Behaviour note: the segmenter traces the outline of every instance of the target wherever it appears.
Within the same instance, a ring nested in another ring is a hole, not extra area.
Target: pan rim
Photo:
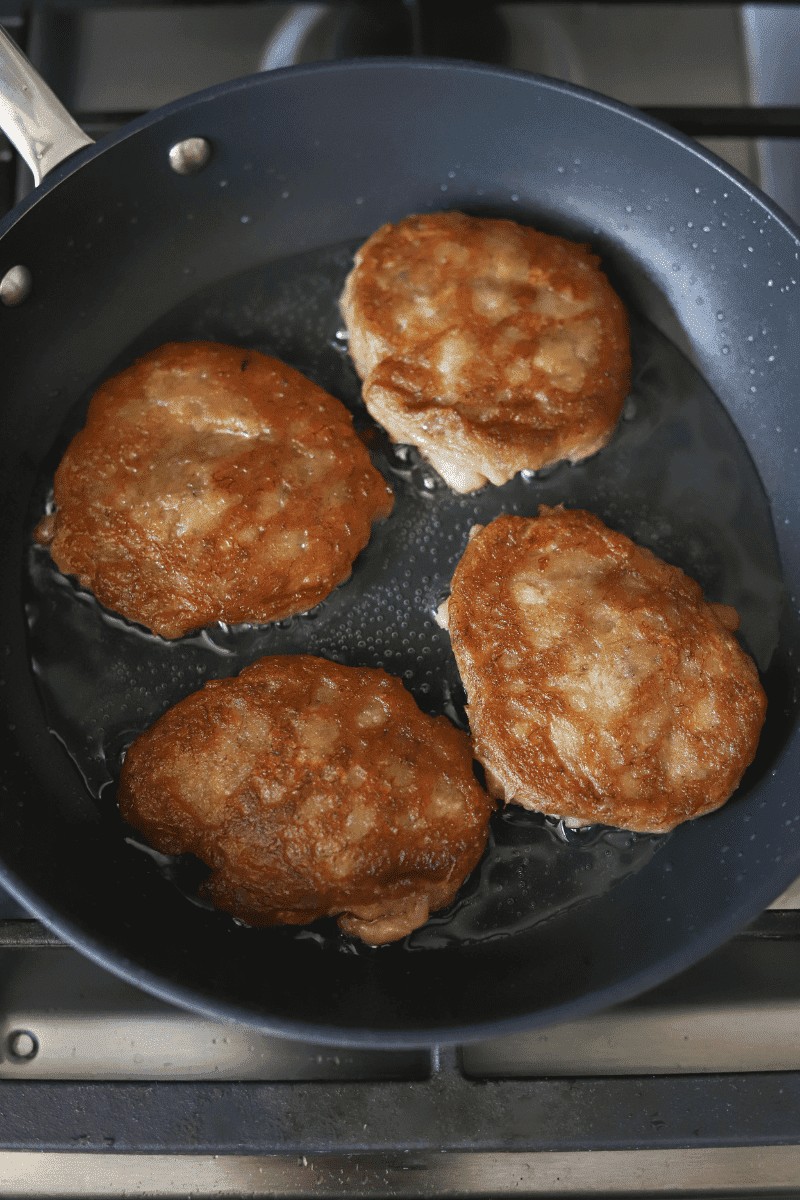
[[[759,904],[753,912],[753,892],[748,893],[748,901],[725,913],[719,920],[700,929],[694,938],[654,964],[631,973],[605,987],[547,1007],[504,1018],[412,1029],[386,1028],[375,1030],[287,1019],[267,1020],[252,1007],[210,997],[205,991],[167,981],[147,967],[122,957],[119,950],[102,938],[98,938],[64,916],[30,892],[0,858],[0,883],[11,895],[65,941],[65,949],[80,949],[92,962],[139,989],[169,1003],[213,1019],[230,1020],[269,1036],[349,1048],[374,1049],[409,1049],[445,1045],[464,1045],[562,1024],[614,1007],[645,993],[695,965],[740,932],[797,878],[800,850],[793,859],[787,857],[786,864],[798,860],[794,869],[780,872],[782,883],[775,893],[773,876],[755,894]]]
[[[658,963],[628,975],[601,990],[531,1013],[463,1025],[409,1030],[363,1030],[291,1020],[265,1021],[250,1007],[209,998],[206,992],[172,983],[125,958],[106,939],[95,937],[36,897],[29,898],[28,888],[0,860],[0,879],[23,905],[103,968],[165,1000],[211,1016],[240,1021],[269,1034],[341,1046],[408,1047],[457,1042],[461,1044],[552,1024],[554,1014],[567,1021],[630,998],[685,969],[726,941],[796,877],[798,864],[788,869],[791,859],[787,858],[782,871],[772,873],[769,881],[748,895],[748,904],[739,904]],[[267,79],[360,71],[415,72],[421,70],[447,70],[506,79],[574,97],[630,120],[674,143],[708,165],[767,213],[796,243],[800,244],[800,229],[781,209],[740,173],[697,142],[629,106],[582,87],[540,75],[455,60],[374,58],[314,64],[247,76],[196,92],[145,114],[67,160],[0,223],[0,238],[63,181],[94,159],[130,137],[188,109],[252,87],[268,86]],[[779,876],[782,882],[777,891],[775,881]]]
[[[800,245],[800,222],[796,222],[747,177],[692,137],[680,133],[662,121],[634,107],[589,88],[541,74],[456,59],[376,57],[345,59],[280,68],[239,77],[186,95],[145,113],[64,160],[0,222],[0,240],[32,208],[64,180],[110,149],[138,133],[192,107],[214,102],[217,98],[252,88],[267,86],[271,79],[369,71],[452,71],[501,78],[573,97],[622,117],[660,135],[711,166],[762,208]]]

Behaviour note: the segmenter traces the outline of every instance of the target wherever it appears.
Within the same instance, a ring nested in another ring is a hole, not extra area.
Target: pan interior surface
[[[312,653],[350,665],[379,666],[402,678],[424,710],[446,714],[467,729],[463,692],[448,638],[433,619],[473,525],[505,512],[534,516],[540,503],[585,507],[699,579],[708,598],[734,605],[742,617],[742,637],[764,670],[776,648],[783,589],[765,496],[745,447],[720,403],[673,344],[641,317],[633,317],[634,383],[612,444],[579,466],[565,464],[463,497],[451,492],[411,447],[394,447],[364,410],[337,303],[356,247],[348,243],[264,266],[194,296],[147,331],[122,361],[170,340],[210,339],[255,348],[288,361],[346,403],[396,495],[395,513],[378,527],[349,579],[313,611],[270,626],[211,627],[175,642],[165,641],[105,610],[89,595],[57,572],[46,549],[30,547],[28,608],[31,659],[51,729],[68,751],[100,809],[113,819],[120,760],[130,742],[167,708],[210,678],[233,674],[264,654]],[[512,806],[494,818],[490,851],[456,904],[406,939],[405,948],[424,951],[521,932],[609,891],[621,880],[643,868],[669,839],[595,827],[578,831]],[[372,955],[375,951],[338,933],[331,922],[319,922],[312,930],[275,930],[273,938],[314,939],[327,949]],[[80,400],[36,489],[32,524],[41,513],[67,433],[81,426],[87,403]],[[195,864],[150,855],[151,860],[197,904]],[[139,838],[120,824],[119,836],[135,849]]]
[[[344,1043],[400,1044],[473,1037],[567,1017],[624,998],[694,961],[755,915],[800,871],[797,724],[800,641],[793,597],[800,593],[798,415],[797,240],[780,218],[717,163],[619,107],[548,81],[452,64],[362,63],[279,73],[229,85],[156,114],[59,179],[0,236],[3,254],[31,268],[32,302],[0,313],[6,370],[0,541],[0,641],[8,656],[0,703],[0,858],[2,879],[34,911],[98,961],[166,998],[276,1032]],[[541,503],[585,507],[697,578],[709,598],[736,606],[767,691],[770,711],[756,760],[730,804],[663,839],[596,829],[572,832],[514,808],[494,818],[491,847],[454,906],[403,943],[369,951],[321,925],[304,931],[247,929],[195,902],[192,867],[145,854],[119,820],[113,795],[121,754],[135,735],[182,695],[267,653],[311,652],[356,665],[378,665],[403,678],[421,706],[463,723],[463,698],[447,636],[432,622],[472,525],[504,512],[533,514]],[[106,612],[30,545],[59,458],[100,381],[167,339],[210,338],[276,353],[346,402],[397,497],[396,511],[374,533],[348,581],[314,612],[274,626],[208,630],[168,645]],[[462,497],[450,493],[414,452],[392,447],[362,409],[336,302],[356,246],[384,221],[438,207],[513,218],[592,244],[631,314],[634,358],[632,397],[611,443],[593,459]],[[200,135],[214,146],[210,165],[194,177],[175,176],[167,151],[180,138]]]

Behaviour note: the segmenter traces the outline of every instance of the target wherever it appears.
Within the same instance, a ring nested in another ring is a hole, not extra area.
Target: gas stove
[[[381,1051],[289,1042],[173,1009],[98,969],[0,895],[0,1189],[3,1195],[36,1196],[692,1196],[800,1195],[800,886],[794,887],[740,936],[698,966],[633,1002],[572,1024],[467,1046]],[[0,22],[20,42],[43,75],[94,138],[138,113],[225,78],[294,63],[369,53],[453,55],[543,72],[606,92],[658,115],[719,153],[800,219],[800,6],[478,3],[473,0],[383,0],[379,3],[128,4],[0,0]],[[30,180],[0,139],[0,212],[29,189]]]

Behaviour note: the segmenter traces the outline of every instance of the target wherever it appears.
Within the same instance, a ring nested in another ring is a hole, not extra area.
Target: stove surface
[[[77,3],[59,10],[59,29],[39,21],[39,63],[69,108],[109,124],[118,116],[158,106],[193,91],[256,70],[364,53],[432,53],[481,59],[560,78],[598,90],[632,105],[662,109],[797,103],[800,98],[800,8],[794,5],[664,4],[483,3],[472,0],[438,0],[417,7],[424,17],[412,18],[414,6],[397,0],[383,0],[379,3],[103,5]],[[800,153],[795,142],[712,135],[699,140],[771,193],[794,217],[800,217]],[[119,46],[125,46],[125,71],[119,70]],[[62,51],[66,37],[72,53],[66,62]]]

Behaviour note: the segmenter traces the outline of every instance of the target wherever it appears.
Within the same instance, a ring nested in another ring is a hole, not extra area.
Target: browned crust
[[[510,801],[578,823],[602,823],[644,832],[663,832],[721,806],[731,795],[755,755],[767,701],[754,664],[731,633],[739,625],[735,609],[705,602],[698,583],[585,511],[543,508],[536,519],[500,516],[471,539],[454,574],[447,615],[455,655],[466,688],[476,757],[484,764],[493,793]]]
[[[55,475],[55,515],[45,517],[36,531],[38,541],[49,544],[58,569],[75,576],[108,607],[170,639],[213,622],[268,622],[311,608],[349,576],[353,560],[369,539],[372,523],[391,512],[392,495],[354,431],[350,415],[340,402],[280,361],[251,350],[205,342],[163,345],[104,383],[91,400],[85,426],[72,441]]]
[[[349,668],[308,656],[265,657],[234,678],[212,682],[172,707],[131,746],[124,763],[119,786],[120,811],[156,849],[168,854],[190,852],[213,868],[206,890],[215,905],[253,925],[300,924],[325,916],[335,916],[344,930],[373,943],[396,940],[425,922],[430,913],[448,904],[480,858],[486,842],[492,802],[474,779],[469,739],[445,718],[424,715],[399,680],[379,670]]]
[[[358,251],[340,303],[350,334],[350,352],[362,380],[365,405],[395,441],[415,444],[456,491],[471,491],[488,481],[501,485],[521,469],[536,469],[564,459],[576,461],[597,452],[611,437],[629,387],[631,367],[627,315],[588,247],[508,221],[469,217],[456,211],[413,216],[378,229]],[[461,357],[450,378],[440,372],[441,355],[450,344]]]

